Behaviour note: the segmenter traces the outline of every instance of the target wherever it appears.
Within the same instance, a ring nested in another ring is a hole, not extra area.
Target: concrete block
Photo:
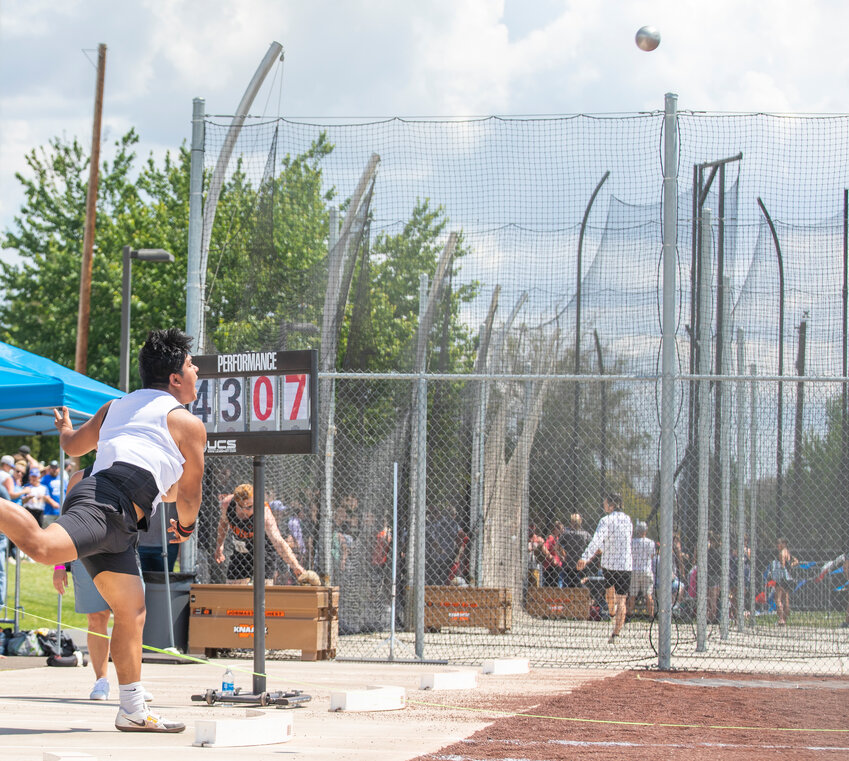
[[[367,686],[367,688],[332,692],[330,698],[330,711],[359,711],[359,712],[397,710],[406,708],[406,692],[403,687],[385,686]]]
[[[278,710],[265,711],[257,709],[246,709],[245,718],[225,718],[197,720],[195,724],[195,737],[194,746],[203,747],[239,747],[275,744],[290,741],[293,736],[293,716],[291,712]]]
[[[440,690],[456,690],[475,689],[477,686],[477,672],[465,670],[467,671],[457,671],[430,673],[422,674],[419,689],[423,690],[427,689]]]
[[[482,672],[485,674],[504,675],[519,674],[525,674],[529,672],[529,659],[517,658],[513,659],[503,658],[483,661],[482,666]]]
[[[96,761],[95,757],[89,754],[83,752],[70,750],[53,750],[51,751],[44,751],[43,756],[43,761]]]

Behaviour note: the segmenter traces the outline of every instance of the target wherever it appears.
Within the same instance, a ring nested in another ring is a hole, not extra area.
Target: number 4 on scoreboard
[[[283,419],[281,423],[281,430],[309,430],[310,419],[309,376],[305,374],[283,375]]]
[[[195,401],[191,403],[190,408],[191,413],[202,420],[208,433],[214,431],[215,420],[213,408],[211,402],[211,395],[210,391],[211,383],[210,379],[199,379],[196,384],[196,397]]]

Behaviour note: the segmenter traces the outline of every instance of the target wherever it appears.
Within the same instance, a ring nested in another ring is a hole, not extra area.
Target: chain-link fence
[[[326,454],[267,458],[266,497],[281,534],[303,566],[327,575],[340,588],[338,656],[360,658],[387,657],[392,615],[392,552],[396,551],[395,656],[425,658],[473,663],[484,657],[524,656],[539,664],[654,664],[657,658],[658,381],[592,375],[585,378],[489,376],[484,379],[428,379],[426,449],[416,452],[409,417],[397,411],[409,408],[417,378],[378,379],[335,376],[331,440]],[[690,466],[683,449],[676,489],[673,585],[673,666],[820,673],[841,670],[849,631],[843,627],[849,602],[842,560],[827,565],[843,553],[842,383],[787,383],[785,401],[805,435],[788,435],[783,498],[778,493],[775,467],[777,383],[745,377],[722,381],[731,411],[715,452],[712,419],[701,461],[696,463],[695,503],[687,503],[683,475]],[[614,646],[606,643],[612,625],[598,558],[581,572],[574,568],[603,514],[602,496],[619,492],[634,527],[634,594],[630,596],[628,620]],[[225,531],[222,563],[215,562],[221,497],[253,479],[251,458],[209,457],[199,533],[200,582],[218,582],[253,577],[241,538]],[[418,557],[412,536],[416,495],[411,462],[426,478],[425,553]],[[269,544],[267,577],[279,584],[293,583],[292,573],[279,552]],[[414,588],[418,562],[425,582],[422,634],[418,635]],[[650,574],[647,586],[636,584],[639,573]],[[488,396],[486,415],[480,416],[481,396]],[[577,425],[573,416],[576,391],[579,399]],[[706,568],[704,586],[698,583],[699,568]],[[677,428],[686,441],[683,415]]]
[[[849,426],[846,422],[849,118],[677,113],[670,131],[661,112],[635,115],[357,123],[251,122],[241,129],[228,172],[215,179],[217,155],[234,134],[219,120],[206,121],[207,170],[221,190],[216,214],[204,214],[203,283],[205,352],[315,348],[319,353],[319,455],[269,458],[267,499],[281,535],[268,546],[271,579],[288,584],[293,573],[274,542],[287,542],[301,565],[316,569],[341,590],[339,655],[386,658],[388,638],[410,657],[470,661],[497,655],[526,655],[536,663],[658,663],[657,550],[663,503],[672,511],[672,666],[816,673],[842,670],[849,636],[843,553],[849,546]],[[603,495],[620,494],[634,533],[634,583],[628,621],[614,644],[608,644],[611,613],[598,557],[580,572],[575,563],[603,515]],[[199,532],[199,581],[243,579],[235,564],[250,548],[221,522],[223,497],[253,476],[249,459],[209,457]],[[675,342],[675,368],[661,368],[661,336]],[[675,283],[661,265],[672,223]],[[662,382],[675,387],[674,410],[661,411]],[[661,470],[662,419],[674,437]],[[663,325],[662,304],[674,292],[673,326]],[[678,201],[660,200],[674,178]],[[397,548],[394,599],[392,549]]]

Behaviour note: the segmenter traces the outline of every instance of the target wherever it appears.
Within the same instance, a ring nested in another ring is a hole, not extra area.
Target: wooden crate
[[[443,586],[425,586],[425,616],[424,625],[426,629],[438,630],[444,627],[483,627],[494,633],[504,633],[512,628],[512,592],[506,588],[490,588]]]
[[[588,620],[592,596],[586,587],[529,587],[527,591],[526,604],[527,612],[531,615],[536,617],[554,619],[573,619]]]
[[[266,590],[266,649],[301,650],[301,660],[321,660],[335,657],[338,628],[338,587],[289,586],[285,587],[268,586]],[[249,585],[191,585],[188,652],[208,654],[211,649],[253,649],[253,587]]]

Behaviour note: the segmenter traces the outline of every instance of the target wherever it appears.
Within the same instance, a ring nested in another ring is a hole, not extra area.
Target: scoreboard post
[[[254,489],[254,608],[253,615],[254,641],[253,694],[260,695],[266,691],[265,659],[265,454],[316,454],[318,445],[317,382],[317,352],[313,350],[294,351],[251,351],[238,353],[194,356],[193,360],[198,368],[197,397],[188,410],[204,422],[207,432],[206,456],[253,455]]]

